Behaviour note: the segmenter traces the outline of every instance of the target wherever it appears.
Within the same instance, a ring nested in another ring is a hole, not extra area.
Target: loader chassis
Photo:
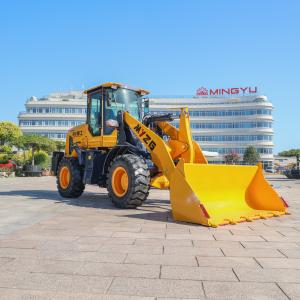
[[[150,187],[170,190],[171,205],[174,219],[209,226],[215,226],[235,223],[285,214],[286,210],[285,202],[281,199],[263,177],[261,165],[255,166],[233,166],[209,165],[199,145],[192,139],[188,109],[182,107],[180,115],[178,129],[170,124],[174,117],[170,114],[155,116],[148,114],[148,101],[142,98],[148,91],[141,89],[132,89],[117,83],[106,83],[85,91],[87,95],[87,120],[85,124],[71,128],[67,134],[65,152],[54,152],[52,160],[52,171],[57,177],[57,185],[60,196],[70,198],[79,197],[83,192],[86,184],[92,184],[107,188],[109,197],[116,207],[123,208],[135,208],[143,203],[147,199]]]

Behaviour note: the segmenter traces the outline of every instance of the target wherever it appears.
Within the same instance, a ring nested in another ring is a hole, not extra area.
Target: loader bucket
[[[264,178],[261,166],[216,165],[185,163],[181,160],[177,165],[173,173],[170,177],[170,195],[173,214],[174,219],[176,220],[200,224],[215,227],[219,225],[232,224],[245,221],[251,221],[255,219],[264,219],[269,217],[282,215],[286,213],[286,207],[283,201]]]

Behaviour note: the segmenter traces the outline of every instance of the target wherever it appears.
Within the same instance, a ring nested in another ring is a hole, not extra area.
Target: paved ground
[[[105,192],[96,187],[88,187],[86,192],[80,199],[72,200],[61,199],[57,194],[55,186],[55,178],[43,178],[0,179],[0,299],[176,299],[300,299],[300,182],[272,176],[270,181],[278,191],[289,202],[292,215],[253,222],[221,227],[216,229],[173,222],[170,216],[170,210],[167,191],[152,191],[147,204],[137,210],[119,210],[114,208],[107,198]]]

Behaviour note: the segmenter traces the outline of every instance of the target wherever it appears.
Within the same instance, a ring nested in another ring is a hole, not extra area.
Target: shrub
[[[0,147],[0,153],[11,153],[12,151],[12,147],[8,145],[3,145],[1,146]]]
[[[229,153],[224,156],[225,163],[228,164],[234,164],[238,163],[238,162],[240,159],[239,155],[237,153],[233,152]]]
[[[40,150],[34,154],[34,164],[41,167],[42,168],[47,168],[49,165],[49,155],[44,151]]]
[[[9,156],[6,154],[0,154],[0,164],[7,164],[9,161]]]
[[[5,167],[0,167],[0,172],[4,172],[9,173],[13,172],[13,168]]]
[[[15,153],[17,154],[13,154],[11,157],[11,159],[16,165],[21,166],[25,164],[29,159],[25,157],[27,156],[24,155],[24,153]]]

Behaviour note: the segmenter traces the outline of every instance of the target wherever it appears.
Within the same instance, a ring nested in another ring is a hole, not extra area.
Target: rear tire
[[[108,172],[107,181],[107,185],[108,195],[111,200],[116,207],[121,208],[135,208],[141,205],[147,198],[149,194],[150,182],[150,173],[147,165],[144,159],[136,155],[132,154],[125,154],[116,157],[110,165]]]
[[[57,178],[57,187],[60,195],[65,198],[77,198],[84,192],[85,186],[82,181],[82,177],[81,173],[80,166],[76,158],[63,158],[60,162],[58,167]]]

